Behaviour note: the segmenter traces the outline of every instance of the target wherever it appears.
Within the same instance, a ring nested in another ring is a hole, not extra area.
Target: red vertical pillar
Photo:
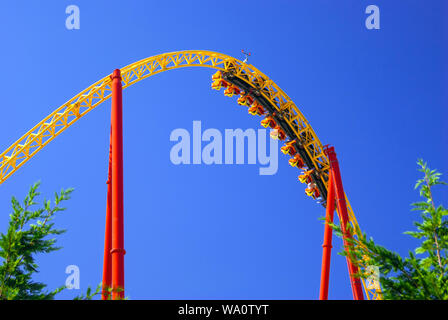
[[[102,292],[102,300],[109,300],[109,288],[111,288],[112,280],[112,275],[111,252],[111,238],[112,206],[112,181],[111,177],[112,173],[112,149],[111,140],[112,136],[110,136],[109,162],[108,172],[107,189],[107,203],[106,212],[105,233],[104,252],[103,269]]]
[[[328,188],[327,200],[326,213],[326,222],[324,232],[324,241],[322,246],[323,248],[322,263],[321,274],[320,293],[319,300],[327,300],[328,298],[329,279],[330,267],[331,254],[332,244],[332,228],[327,224],[333,222],[334,212],[335,207],[334,186],[333,175],[331,170],[329,171]]]
[[[330,161],[330,170],[332,171],[336,196],[337,209],[339,214],[344,241],[345,246],[347,251],[348,251],[350,244],[345,240],[353,238],[349,231],[348,233],[347,227],[349,220],[346,201],[339,166],[334,147],[330,147],[325,149],[325,151]],[[364,300],[364,297],[360,278],[354,276],[354,274],[358,273],[358,269],[351,261],[351,260],[348,254],[347,261],[354,300]]]
[[[119,69],[115,69],[111,77],[112,79],[112,109],[111,113],[112,131],[112,218],[112,246],[111,250],[112,260],[112,297],[114,300],[124,298],[124,256],[125,252],[124,247],[123,190],[123,134],[122,111],[122,94],[121,73]]]

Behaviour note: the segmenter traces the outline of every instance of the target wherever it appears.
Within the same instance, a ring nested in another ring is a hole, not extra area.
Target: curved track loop
[[[206,67],[220,70],[231,75],[237,82],[246,84],[252,87],[261,98],[271,104],[270,109],[275,111],[283,124],[288,127],[283,129],[289,134],[290,138],[298,140],[298,147],[308,155],[307,167],[315,169],[314,180],[320,185],[321,193],[326,196],[329,165],[328,159],[324,153],[323,147],[311,126],[291,99],[269,78],[253,66],[242,62],[234,58],[224,54],[209,51],[195,50],[182,51],[162,54],[144,59],[129,65],[121,69],[123,89],[153,75],[169,70],[186,67]],[[7,149],[0,154],[0,185],[2,183],[56,137],[92,110],[111,97],[111,83],[110,74],[79,93],[47,116]],[[368,288],[363,280],[363,285],[368,299],[380,299],[380,293],[373,289]],[[349,218],[354,230],[358,230],[358,224],[352,209],[347,199]]]

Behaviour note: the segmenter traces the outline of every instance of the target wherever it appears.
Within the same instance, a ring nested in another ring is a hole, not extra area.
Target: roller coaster
[[[332,222],[335,209],[338,215],[346,246],[349,238],[357,237],[360,229],[354,213],[343,190],[341,175],[334,147],[323,146],[309,123],[292,100],[270,79],[246,60],[242,61],[227,55],[215,52],[198,50],[189,50],[161,54],[138,61],[114,72],[91,85],[56,109],[0,154],[0,185],[44,147],[64,131],[108,99],[112,97],[111,128],[111,140],[110,147],[103,272],[103,299],[121,299],[124,295],[124,257],[125,253],[123,241],[123,155],[122,120],[122,90],[144,79],[165,71],[186,67],[204,67],[218,70],[212,76],[212,89],[224,89],[224,94],[229,97],[238,96],[237,104],[248,107],[248,113],[254,116],[262,116],[261,125],[266,128],[271,128],[271,137],[285,142],[281,150],[285,154],[290,156],[289,164],[302,170],[298,180],[306,185],[305,193],[326,209],[326,220]],[[348,254],[347,263],[354,300],[376,300],[382,298],[380,288],[368,284],[364,278],[355,276],[360,271]],[[328,291],[332,230],[326,222],[324,237],[320,294],[320,299],[324,300],[328,299]],[[361,261],[359,265],[364,268],[365,264]]]

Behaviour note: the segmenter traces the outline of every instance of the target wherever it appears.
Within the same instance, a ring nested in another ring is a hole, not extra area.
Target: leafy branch
[[[413,223],[417,230],[404,232],[422,242],[414,251],[409,251],[408,256],[403,258],[397,253],[375,243],[372,237],[367,239],[367,235],[359,230],[353,230],[352,226],[347,226],[348,232],[358,235],[353,239],[347,240],[344,245],[344,250],[340,254],[348,257],[361,271],[355,276],[365,278],[370,276],[366,271],[369,265],[379,267],[380,275],[380,282],[382,289],[382,294],[385,299],[404,299],[408,300],[415,299],[435,299],[444,300],[448,299],[448,277],[446,272],[448,263],[448,222],[446,218],[448,211],[442,205],[436,206],[432,191],[435,187],[448,184],[440,180],[441,174],[435,170],[431,170],[423,160],[418,160],[419,170],[424,175],[417,182],[415,186],[423,200],[412,204],[412,211],[420,212],[420,220]],[[338,236],[342,237],[341,227],[331,222],[330,225]]]
[[[56,236],[65,232],[66,230],[55,228],[53,220],[56,214],[65,210],[61,205],[64,201],[69,200],[73,189],[62,190],[54,195],[54,204],[52,205],[50,200],[45,200],[40,208],[35,210],[31,209],[37,205],[36,199],[40,194],[37,190],[41,183],[35,183],[30,189],[22,204],[14,196],[11,201],[13,211],[10,215],[10,219],[6,234],[0,233],[0,258],[3,260],[0,266],[0,299],[4,300],[19,299],[53,299],[55,295],[64,289],[64,285],[52,291],[46,291],[46,285],[40,282],[36,282],[32,280],[33,275],[38,272],[38,266],[35,260],[36,255],[40,253],[48,253],[61,249],[56,244]]]

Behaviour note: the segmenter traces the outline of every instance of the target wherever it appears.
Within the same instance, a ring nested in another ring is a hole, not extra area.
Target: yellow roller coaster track
[[[153,75],[169,70],[186,67],[206,67],[220,70],[224,73],[231,75],[235,82],[245,83],[255,90],[256,94],[270,103],[271,107],[287,127],[288,132],[299,142],[299,146],[305,151],[309,162],[308,166],[315,169],[314,174],[314,180],[319,183],[321,191],[326,193],[329,167],[329,162],[322,145],[314,131],[306,119],[291,99],[269,78],[253,66],[240,61],[227,55],[215,52],[198,50],[188,50],[161,54],[138,61],[121,69],[123,89]],[[55,110],[41,121],[3,152],[0,156],[0,185],[56,137],[92,110],[111,97],[111,79],[109,74],[79,93]],[[363,284],[367,299],[382,299],[379,291],[367,286],[363,279]],[[347,198],[349,219],[354,231],[359,230],[357,221]]]

